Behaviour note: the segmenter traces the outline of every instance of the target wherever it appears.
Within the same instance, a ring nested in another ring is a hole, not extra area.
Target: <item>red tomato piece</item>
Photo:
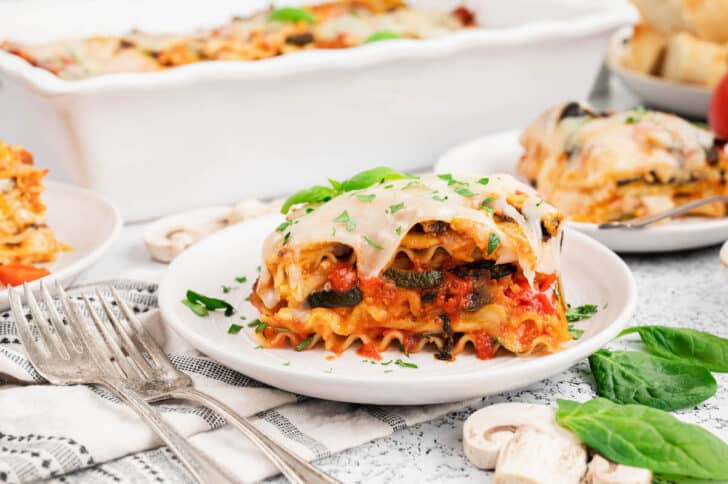
[[[0,265],[0,283],[4,286],[10,285],[15,286],[41,278],[50,274],[50,273],[47,269],[23,264],[9,264],[7,265]]]
[[[349,263],[339,262],[332,267],[328,275],[328,281],[330,282],[332,289],[339,292],[343,292],[351,290],[357,285],[358,279],[356,270]]]
[[[711,129],[717,136],[724,139],[728,139],[728,75],[726,75],[719,84],[712,95],[708,118]]]

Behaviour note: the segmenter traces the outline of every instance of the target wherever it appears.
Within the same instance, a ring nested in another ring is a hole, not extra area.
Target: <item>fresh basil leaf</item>
[[[559,425],[575,433],[581,441],[607,459],[621,464],[650,469],[654,472],[666,475],[704,479],[728,479],[728,445],[714,435],[699,426],[683,422],[664,411],[641,405],[620,405],[603,398],[597,398],[582,404],[567,400],[558,400],[556,420]]]
[[[625,329],[621,332],[620,336],[634,333],[638,333],[650,353],[666,358],[676,359],[703,366],[713,372],[728,372],[728,340],[708,333],[692,329],[661,326],[638,326]]]
[[[294,205],[305,203],[317,203],[327,201],[337,195],[336,191],[330,187],[318,185],[305,189],[301,190],[295,193],[285,201],[281,209],[281,214],[287,214],[291,207]]]
[[[708,370],[700,366],[659,357],[642,352],[630,351],[610,351],[602,349],[589,356],[589,362],[597,387],[597,393],[601,396],[618,403],[636,403],[664,410],[673,410],[695,406],[713,396],[717,389],[716,381]]]
[[[364,41],[364,43],[369,43],[381,41],[385,40],[400,39],[403,37],[399,34],[394,32],[388,31],[378,31],[368,36]]]
[[[269,15],[268,20],[289,23],[295,23],[301,21],[311,24],[315,23],[315,18],[311,12],[302,8],[288,7],[284,7],[273,10]]]
[[[385,181],[396,180],[400,179],[411,178],[410,175],[404,174],[387,167],[378,167],[363,171],[346,180],[341,183],[341,191],[345,192],[367,188],[377,183],[381,183]]]
[[[499,236],[495,233],[491,232],[489,236],[488,245],[488,255],[491,255],[497,248],[500,244],[500,240]]]
[[[594,314],[598,312],[598,307],[593,304],[586,304],[581,306],[573,307],[569,305],[566,313],[566,317],[567,321],[572,322],[578,321],[590,318]]]
[[[208,310],[224,309],[225,316],[230,316],[234,313],[234,309],[232,305],[224,300],[208,297],[193,291],[187,290],[186,297],[189,302],[195,304],[200,304]]]
[[[186,306],[194,313],[198,316],[203,317],[208,316],[208,311],[206,307],[201,304],[195,303],[185,299],[180,302]]]

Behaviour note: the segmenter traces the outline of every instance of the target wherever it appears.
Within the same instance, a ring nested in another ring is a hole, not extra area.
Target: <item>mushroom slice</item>
[[[555,408],[542,405],[512,402],[496,404],[486,407],[475,412],[466,420],[463,429],[463,438],[464,452],[469,461],[478,468],[487,469],[495,468],[498,453],[506,445],[521,426],[528,425],[570,441],[577,445],[581,444],[575,436],[555,423]]]
[[[147,229],[144,236],[145,246],[153,259],[162,262],[169,262],[188,247],[204,237],[225,227],[229,224],[231,209],[227,207],[210,207],[177,214],[162,218],[152,223]]]
[[[520,427],[499,454],[493,479],[493,484],[579,484],[587,470],[587,455],[585,446],[569,438],[550,432],[545,432],[540,428],[527,425]]]
[[[652,472],[647,469],[639,468],[615,463],[608,460],[597,454],[596,453],[588,465],[587,476],[587,484],[650,484],[652,481]]]
[[[243,199],[236,204],[231,213],[229,222],[232,224],[241,222],[248,219],[277,212],[279,211],[283,203],[283,199],[278,199],[268,202],[264,202],[257,199]]]

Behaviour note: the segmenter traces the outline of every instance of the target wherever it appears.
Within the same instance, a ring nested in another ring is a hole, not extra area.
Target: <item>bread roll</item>
[[[717,84],[728,69],[728,47],[699,39],[689,33],[681,33],[670,37],[666,49],[662,73],[665,78],[679,82],[690,83],[713,87]]]
[[[685,17],[683,6],[683,0],[631,0],[633,4],[637,7],[642,17],[642,21],[647,24],[653,29],[664,34],[676,33],[686,31],[693,32],[693,29]]]
[[[714,42],[720,43],[724,43],[728,42],[728,0],[682,0],[684,17],[689,23],[700,38]]]
[[[646,74],[657,74],[660,70],[662,59],[667,42],[667,38],[662,34],[655,31],[645,24],[636,25],[631,39],[621,59],[623,66],[631,70]]]

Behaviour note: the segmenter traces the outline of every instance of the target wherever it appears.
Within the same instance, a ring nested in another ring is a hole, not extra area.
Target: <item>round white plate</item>
[[[618,31],[612,36],[607,57],[607,64],[610,70],[632,91],[642,99],[651,107],[692,117],[702,119],[707,118],[708,109],[713,90],[704,86],[680,83],[655,76],[634,72],[622,66],[618,60],[625,48],[625,43],[631,38],[632,32],[631,26]]]
[[[595,223],[568,222],[568,226],[576,229],[594,238],[615,251],[639,253],[675,251],[715,245],[728,239],[728,218],[713,219],[696,217],[691,217],[654,225],[639,229],[599,229]],[[485,136],[457,146],[451,149],[442,156],[435,165],[435,171],[439,173],[447,172],[469,174],[507,173],[525,181],[517,172],[517,163],[523,151],[518,141],[520,131],[509,131]]]
[[[400,359],[418,365],[416,369],[397,366],[394,362],[388,365],[371,364],[351,350],[338,357],[320,348],[299,352],[292,349],[259,349],[252,330],[246,324],[257,317],[257,311],[245,300],[257,275],[263,239],[282,221],[278,216],[269,216],[232,226],[201,241],[177,257],[170,266],[161,283],[158,294],[161,313],[166,322],[195,348],[226,365],[262,382],[289,391],[324,399],[371,404],[427,404],[461,400],[520,388],[561,372],[592,353],[616,336],[632,315],[636,300],[636,286],[629,270],[620,258],[600,244],[575,231],[568,231],[565,238],[562,272],[567,300],[572,304],[597,304],[600,312],[583,323],[584,335],[559,353],[536,357],[501,356],[484,362],[469,353],[460,354],[454,362],[437,361],[431,352],[424,351],[407,357],[397,350],[390,350],[382,354],[383,361]],[[180,303],[188,289],[227,300],[239,310],[233,317],[226,317],[218,311],[206,317],[198,317]],[[236,336],[227,333],[231,323],[241,324],[243,328]],[[234,280],[245,275],[248,281],[240,285]],[[222,285],[233,286],[233,291],[224,294]]]
[[[96,262],[115,240],[120,232],[122,225],[120,214],[113,204],[90,190],[59,182],[44,181],[46,189],[41,198],[47,207],[47,224],[53,231],[57,239],[73,247],[71,251],[61,252],[54,263],[38,265],[47,268],[52,274],[27,284],[34,290],[38,287],[40,281],[49,282],[57,280],[65,287],[70,284],[86,269]],[[7,290],[0,290],[0,308],[8,308]]]

